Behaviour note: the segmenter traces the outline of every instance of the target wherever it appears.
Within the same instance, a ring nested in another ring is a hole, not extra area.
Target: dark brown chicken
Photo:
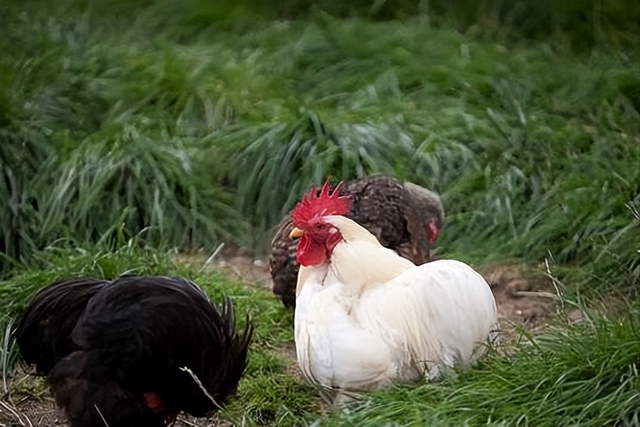
[[[410,182],[402,183],[393,178],[380,175],[374,175],[344,183],[339,190],[341,195],[350,195],[352,202],[351,211],[347,216],[365,228],[375,236],[383,246],[394,250],[403,257],[419,265],[429,261],[431,245],[435,242],[444,223],[444,213],[439,195]],[[292,227],[292,216],[290,212],[281,221],[271,244],[271,251],[269,262],[274,294],[281,298],[284,305],[288,307],[295,307],[295,291],[299,266],[296,260],[296,251],[298,240],[289,237]]]
[[[225,298],[221,308],[216,308],[198,286],[186,279],[171,277],[149,277],[128,275],[113,281],[79,278],[56,282],[41,290],[31,301],[17,327],[15,334],[21,354],[27,363],[35,364],[37,372],[46,376],[58,405],[63,408],[72,427],[157,427],[171,423],[181,411],[197,416],[203,416],[219,408],[228,396],[234,393],[246,365],[247,348],[253,331],[248,321],[243,333],[236,333],[233,303]]]

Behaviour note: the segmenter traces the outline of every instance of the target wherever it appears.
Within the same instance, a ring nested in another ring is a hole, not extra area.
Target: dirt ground
[[[516,261],[483,266],[478,269],[490,285],[497,302],[502,337],[501,346],[508,346],[516,336],[515,329],[523,327],[533,331],[543,326],[547,318],[555,313],[556,293],[550,280],[541,273],[533,271]],[[14,427],[21,426],[48,427],[67,426],[64,415],[56,406],[52,398],[45,393],[39,393],[40,398],[32,397],[15,400],[10,392],[0,400],[0,427]],[[271,282],[268,270],[268,264],[265,259],[256,259],[238,251],[227,250],[217,259],[207,261],[206,257],[178,256],[175,261],[208,271],[219,271],[233,279],[270,289]],[[178,427],[219,427],[229,425],[216,417],[204,418],[195,418],[181,415],[173,426]],[[284,357],[291,362],[290,374],[299,375],[295,359],[295,349],[293,343],[283,348]],[[42,381],[39,387],[46,388]]]

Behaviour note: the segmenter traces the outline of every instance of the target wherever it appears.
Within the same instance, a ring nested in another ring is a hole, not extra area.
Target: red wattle
[[[301,238],[297,250],[297,258],[299,263],[304,266],[311,266],[318,265],[326,261],[327,257],[326,251],[324,245],[314,241],[305,233]]]
[[[428,239],[430,244],[433,244],[437,239],[439,235],[439,230],[435,224],[433,223],[435,222],[430,222],[428,225]]]

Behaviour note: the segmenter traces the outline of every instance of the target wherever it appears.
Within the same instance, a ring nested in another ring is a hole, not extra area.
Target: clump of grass
[[[61,241],[37,253],[28,264],[19,269],[14,269],[11,277],[0,282],[0,298],[7,303],[3,305],[0,314],[14,317],[22,312],[28,301],[38,290],[54,281],[70,277],[86,276],[91,277],[112,279],[124,273],[154,275],[167,275],[176,274],[177,268],[172,262],[169,254],[160,252],[150,247],[145,247],[141,239],[131,239],[120,244],[119,248],[112,250],[96,247],[80,247]]]
[[[14,322],[10,316],[3,315],[0,319],[0,326],[2,333],[0,336],[0,367],[2,374],[3,395],[6,395],[9,390],[9,376],[10,372],[17,362],[18,357],[18,353],[16,345],[11,336]]]
[[[60,164],[55,159],[50,167],[55,170],[45,174],[43,178],[49,180],[51,176],[59,176],[40,198],[42,221],[40,241],[50,241],[63,231],[65,235],[89,242],[111,241],[116,231],[120,230],[132,236],[145,229],[145,239],[151,244],[161,247],[175,246],[185,249],[212,246],[224,237],[228,238],[242,226],[241,220],[233,221],[237,216],[231,207],[231,197],[220,188],[210,185],[210,180],[191,160],[189,152],[179,142],[159,140],[130,125],[117,130],[113,136],[99,141],[88,141],[73,151],[72,155]],[[38,183],[42,191],[47,187],[45,183]]]
[[[227,408],[225,415],[238,424],[261,425],[297,426],[307,424],[313,413],[317,413],[319,406],[319,401],[316,390],[307,384],[303,379],[292,377],[283,371],[258,376],[248,373],[240,384],[237,399]]]
[[[396,169],[402,168],[401,159],[409,158],[413,149],[411,139],[397,127],[365,123],[334,125],[325,122],[316,112],[306,111],[295,122],[240,126],[224,135],[221,141],[214,140],[213,154],[222,152],[224,168],[219,169],[220,176],[236,188],[236,202],[238,209],[251,219],[255,227],[265,229],[278,222],[282,215],[295,204],[311,184],[321,185],[327,177],[343,180],[361,177],[374,172],[385,172],[393,174]]]

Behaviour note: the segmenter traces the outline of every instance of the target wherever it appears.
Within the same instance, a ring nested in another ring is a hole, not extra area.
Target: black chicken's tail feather
[[[227,338],[237,340],[240,347],[246,347],[250,341],[253,331],[252,323],[249,315],[246,316],[245,321],[245,328],[239,335],[236,329],[237,325],[235,315],[235,309],[233,301],[230,297],[225,296],[220,310],[223,321],[226,326],[227,334]]]
[[[219,313],[221,322],[219,324],[220,330],[223,334],[220,344],[220,352],[221,358],[217,371],[214,375],[215,379],[210,378],[211,389],[216,391],[214,397],[217,404],[224,403],[227,397],[233,394],[237,391],[237,386],[247,366],[247,357],[248,349],[253,333],[253,326],[249,315],[246,316],[243,330],[238,333],[236,320],[234,303],[230,297],[225,297],[222,302],[220,307],[215,310]]]

